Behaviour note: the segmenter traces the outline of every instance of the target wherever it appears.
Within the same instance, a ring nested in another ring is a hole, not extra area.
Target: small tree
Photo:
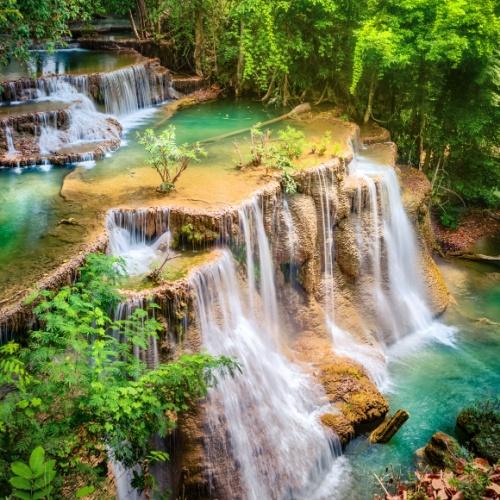
[[[167,193],[175,189],[175,184],[181,175],[187,168],[191,161],[199,161],[200,156],[205,156],[206,152],[202,148],[199,143],[178,145],[176,143],[175,127],[171,125],[157,136],[152,129],[148,129],[142,134],[138,134],[140,144],[142,144],[149,155],[148,162],[158,173],[162,181],[159,187],[159,191]]]

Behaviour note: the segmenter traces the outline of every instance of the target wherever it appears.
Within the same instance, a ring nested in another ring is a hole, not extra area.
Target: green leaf
[[[76,491],[76,498],[81,498],[86,496],[94,492],[95,489],[94,486],[90,485],[83,487]]]
[[[32,483],[28,480],[18,476],[13,476],[15,477],[10,478],[9,483],[15,488],[23,490],[31,491],[32,487]]]
[[[13,496],[19,498],[23,500],[32,500],[32,498],[31,494],[21,491],[17,490],[13,492]]]
[[[34,489],[38,490],[47,486],[53,481],[56,475],[56,471],[54,470],[49,470],[40,477],[35,480],[34,483]]]
[[[47,487],[40,491],[35,492],[32,497],[32,500],[38,500],[46,498],[49,496],[51,491],[52,491],[52,487],[50,486]]]
[[[33,477],[32,471],[28,465],[22,462],[17,461],[11,464],[11,469],[16,475],[26,479],[32,479]]]
[[[34,474],[38,475],[41,472],[43,472],[44,468],[45,451],[44,451],[43,447],[39,446],[32,451],[29,461],[29,464]]]

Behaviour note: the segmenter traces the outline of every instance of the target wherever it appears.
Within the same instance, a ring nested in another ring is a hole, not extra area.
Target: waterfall
[[[195,291],[197,317],[204,346],[210,354],[232,356],[240,363],[243,373],[239,376],[220,380],[218,386],[211,391],[207,409],[207,423],[210,436],[220,435],[221,425],[227,425],[227,442],[222,444],[224,450],[230,453],[238,465],[239,483],[228,472],[222,480],[223,496],[230,498],[244,497],[249,499],[322,498],[326,490],[330,496],[341,476],[338,469],[344,463],[335,458],[342,453],[338,438],[323,427],[319,420],[324,402],[321,388],[305,373],[285,356],[278,335],[279,321],[272,259],[258,201],[254,200],[243,207],[239,213],[246,249],[247,290],[241,285],[233,258],[227,250],[222,250],[220,259],[200,269],[191,276],[191,283]],[[210,463],[215,463],[221,445],[207,448]],[[259,288],[260,295],[251,296]]]
[[[328,318],[335,351],[339,354],[352,358],[362,364],[379,388],[387,388],[389,383],[386,362],[388,356],[395,358],[429,340],[436,340],[452,346],[454,329],[434,321],[426,299],[424,285],[419,272],[419,251],[415,232],[403,206],[399,184],[395,171],[391,166],[379,164],[357,153],[350,165],[349,174],[360,181],[355,206],[358,213],[357,230],[357,240],[372,277],[371,291],[378,327],[377,337],[380,344],[380,348],[359,342],[336,325],[332,319]],[[363,214],[363,185],[366,190],[367,214]],[[367,219],[363,226],[362,217]]]
[[[332,198],[335,192],[335,182],[327,167],[321,167],[316,170],[314,174],[317,178],[317,184],[319,188],[319,198],[322,234],[322,283],[324,294],[324,305],[326,314],[333,322],[334,312],[334,299],[333,295],[334,285],[334,240],[335,234],[334,230],[335,220],[334,204],[332,202]]]
[[[283,222],[284,223],[287,237],[287,242],[289,261],[293,263],[296,253],[298,244],[298,240],[296,232],[294,226],[293,218],[290,210],[289,205],[287,198],[283,198],[282,206],[282,210]]]
[[[102,74],[100,80],[100,89],[103,96],[106,112],[118,116],[130,114],[144,108],[149,107],[158,102],[164,101],[168,96],[165,94],[163,81],[155,81],[156,85],[151,86],[148,71],[144,65],[135,65],[108,73]],[[160,93],[159,97],[155,95],[159,88]]]
[[[63,128],[58,126],[58,112],[39,113],[40,123],[39,148],[42,155],[54,153],[67,146],[92,142],[99,142],[110,140],[119,141],[120,137],[119,127],[109,123],[109,117],[98,111],[90,98],[65,81],[55,79],[51,94],[51,99],[70,103],[69,108],[64,111],[70,124]]]
[[[157,368],[160,362],[159,355],[158,341],[157,337],[150,336],[147,341],[148,343],[147,348],[143,348],[137,345],[133,345],[133,352],[135,357],[145,363],[151,369]],[[129,299],[119,304],[116,308],[114,315],[114,320],[124,320],[129,318],[137,308],[145,308],[144,300],[142,299]]]
[[[424,329],[432,323],[432,315],[427,305],[423,283],[419,273],[419,260],[418,245],[413,227],[404,209],[397,177],[393,168],[375,163],[359,154],[353,161],[350,167],[350,174],[359,178],[367,187],[369,217],[372,221],[371,229],[366,236],[369,240],[368,245],[374,282],[376,305],[380,317],[387,316],[388,311],[393,320],[390,325],[384,324],[390,329],[391,341],[397,341],[407,333]],[[381,270],[383,266],[387,271],[387,287],[382,282]],[[381,239],[386,253],[384,260],[380,247]],[[379,194],[376,186],[379,182]]]
[[[18,154],[18,152],[14,145],[11,127],[5,124],[4,127],[4,131],[6,140],[7,148],[7,154],[12,156]]]
[[[271,327],[271,331],[276,332],[279,323],[278,316],[278,310],[275,285],[274,280],[274,268],[268,241],[263,222],[262,215],[258,199],[254,198],[251,202],[245,204],[239,211],[239,219],[243,230],[246,253],[247,281],[249,288],[249,300],[251,305],[254,306],[254,297],[258,281],[263,303],[263,312],[266,323]],[[259,257],[255,263],[254,253]],[[257,272],[260,277],[257,281],[256,277]]]
[[[127,274],[134,276],[144,274],[150,271],[153,264],[158,262],[169,254],[171,235],[168,225],[169,208],[157,212],[157,227],[161,227],[166,219],[166,230],[154,239],[147,238],[148,211],[139,209],[134,211],[109,210],[106,219],[106,226],[109,238],[109,251],[112,255],[124,258]]]

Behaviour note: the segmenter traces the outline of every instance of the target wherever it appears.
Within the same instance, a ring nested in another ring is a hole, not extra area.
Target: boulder
[[[425,458],[429,464],[441,468],[446,468],[455,469],[457,465],[462,462],[464,453],[457,440],[445,433],[438,431],[432,437],[424,449]]]

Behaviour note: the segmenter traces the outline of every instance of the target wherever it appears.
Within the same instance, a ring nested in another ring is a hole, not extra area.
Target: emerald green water
[[[415,450],[425,445],[434,432],[440,430],[453,435],[456,416],[460,410],[469,404],[500,394],[500,327],[473,320],[482,317],[500,323],[500,269],[496,267],[457,261],[452,263],[442,263],[440,267],[457,304],[450,307],[442,319],[443,323],[456,326],[457,330],[454,336],[454,347],[436,343],[425,346],[391,364],[390,369],[394,387],[388,397],[392,411],[403,408],[410,412],[410,418],[390,442],[384,445],[371,445],[362,437],[348,445],[346,452],[351,468],[345,497],[352,499],[372,499],[375,483],[372,473],[381,474],[390,464],[404,473],[413,471]]]
[[[0,81],[9,81],[27,77],[38,77],[50,74],[70,74],[77,75],[112,71],[131,64],[137,61],[137,54],[132,52],[104,51],[93,51],[75,48],[60,49],[53,52],[41,51],[31,51],[31,58],[25,65],[17,61],[13,61],[1,69],[0,74]]]
[[[67,259],[74,255],[91,232],[100,226],[106,210],[114,205],[114,177],[125,172],[125,196],[133,201],[132,191],[136,183],[135,173],[138,169],[151,170],[145,164],[144,149],[137,142],[136,133],[148,127],[154,127],[158,132],[171,124],[175,125],[179,142],[194,142],[235,130],[247,127],[276,115],[279,111],[265,110],[260,104],[247,101],[219,101],[181,110],[168,119],[161,108],[145,110],[126,120],[127,129],[123,146],[111,156],[100,161],[91,169],[80,167],[78,171],[83,184],[89,191],[84,197],[67,201],[59,195],[64,176],[68,173],[68,169],[53,168],[19,169],[0,169],[0,300],[25,289]],[[216,159],[227,159],[227,155],[234,154],[232,142],[227,140],[224,146],[209,148],[207,160],[199,164],[194,164],[188,170],[210,173]],[[110,178],[111,188],[110,193],[93,192],[93,183]],[[60,224],[61,219],[74,218],[78,224]],[[227,163],[225,168],[234,172],[233,164]]]

